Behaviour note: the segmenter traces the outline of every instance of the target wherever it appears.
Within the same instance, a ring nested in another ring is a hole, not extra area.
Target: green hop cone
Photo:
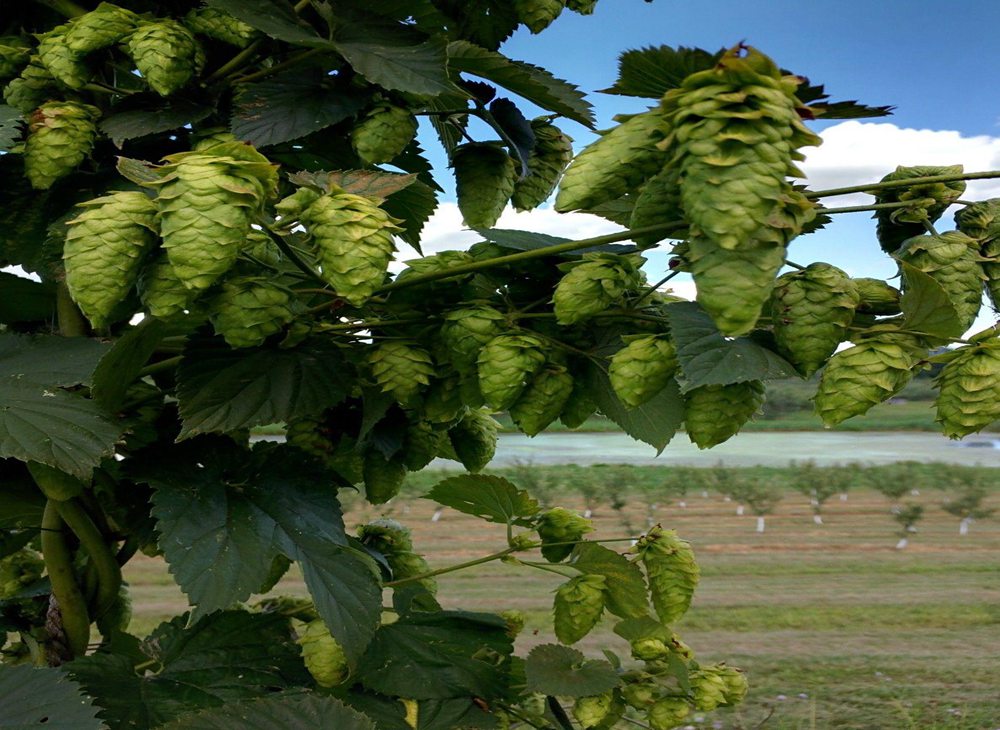
[[[834,355],[823,371],[814,401],[815,409],[827,427],[834,426],[851,417],[864,414],[873,406],[883,402],[899,392],[911,380],[914,366],[926,352],[914,336],[887,333],[878,333]]]
[[[701,449],[707,449],[725,441],[737,434],[744,424],[758,412],[764,401],[764,383],[754,380],[726,385],[707,385],[694,388],[685,394],[684,419],[687,432],[692,441]]]
[[[458,204],[466,225],[471,228],[491,228],[497,221],[511,197],[517,176],[514,161],[503,148],[490,143],[470,143],[459,146],[452,154],[451,163],[455,173]]]
[[[926,230],[925,224],[935,222],[964,191],[966,186],[965,181],[958,180],[942,183],[919,184],[908,187],[899,187],[880,190],[875,193],[875,202],[879,204],[913,201],[913,206],[876,211],[874,216],[877,220],[877,236],[881,246],[887,253],[894,254],[907,239],[924,234]],[[882,178],[882,182],[900,181],[914,178],[956,174],[961,174],[964,169],[961,165],[947,166],[898,166],[896,170]]]
[[[65,86],[75,90],[82,89],[90,80],[92,73],[80,54],[73,51],[66,40],[70,25],[61,25],[40,36],[37,51],[39,61],[57,81]]]
[[[492,459],[495,454],[499,424],[484,410],[472,409],[467,412],[461,420],[448,431],[448,437],[455,454],[467,470],[474,473],[481,471]]]
[[[538,34],[546,28],[559,16],[566,5],[566,0],[513,0],[513,8],[520,22],[527,26],[532,34]]]
[[[434,428],[432,424],[426,421],[417,421],[408,425],[405,436],[403,450],[403,460],[406,467],[409,471],[418,471],[424,468],[436,457],[441,445],[441,441],[444,437],[443,432]]]
[[[457,309],[446,313],[440,334],[441,342],[453,364],[461,372],[468,372],[475,367],[479,353],[483,346],[500,333],[505,317],[500,311],[485,305]]]
[[[16,36],[0,36],[0,83],[18,75],[28,63],[30,58],[30,44],[23,38]]]
[[[174,270],[165,253],[162,253],[144,266],[138,280],[138,290],[142,304],[152,316],[166,319],[182,313],[195,301],[198,293],[188,288]]]
[[[574,717],[584,729],[598,728],[605,724],[605,720],[609,718],[615,706],[615,692],[609,691],[602,694],[579,698],[575,701],[572,711]]]
[[[482,347],[477,361],[479,385],[486,404],[498,411],[505,410],[514,404],[524,390],[528,381],[545,364],[544,343],[534,335],[503,334],[495,337]]]
[[[72,298],[95,327],[105,327],[108,317],[118,304],[122,302],[136,282],[143,259],[156,243],[155,226],[156,204],[142,192],[117,192],[83,203],[84,211],[68,222],[63,257],[66,273],[66,282]]]
[[[994,307],[1000,307],[1000,198],[993,198],[965,206],[955,214],[955,222],[958,230],[976,240],[980,248],[980,252],[985,259],[981,263],[986,279],[987,292]]]
[[[306,668],[320,687],[334,687],[344,683],[347,679],[350,673],[346,655],[342,647],[330,633],[322,619],[316,619],[307,624],[297,640]]]
[[[391,570],[393,579],[398,580],[415,577],[430,572],[430,567],[424,557],[412,551],[401,551],[386,556]],[[437,594],[437,583],[433,577],[426,577],[415,582],[433,596]]]
[[[689,543],[679,538],[675,531],[662,529],[657,525],[638,541],[636,548],[646,570],[652,602],[657,615],[664,624],[671,624],[680,619],[689,608],[700,575],[700,571]]]
[[[209,302],[210,318],[216,333],[222,336],[229,345],[234,348],[259,346],[270,336],[279,332],[295,318],[291,308],[292,298],[287,289],[274,284],[264,277],[239,277],[226,280],[218,293]]]
[[[515,639],[524,630],[526,618],[523,612],[515,609],[503,610],[498,614],[505,622],[507,626],[507,634],[511,639]]]
[[[958,349],[955,353],[955,357],[944,366],[935,378],[938,394],[935,404],[937,422],[941,424],[943,433],[954,440],[982,430],[1000,418],[1000,342],[994,340]]]
[[[30,114],[47,100],[54,99],[62,95],[55,80],[36,55],[31,57],[27,66],[23,69],[18,77],[10,81],[4,89],[4,99],[7,104],[17,109],[24,114]]]
[[[728,683],[714,667],[707,667],[690,673],[689,678],[691,689],[692,703],[696,711],[709,712],[719,707],[727,704],[726,699],[729,689]]]
[[[101,113],[96,107],[75,102],[46,102],[30,115],[28,133],[24,153],[25,172],[32,186],[37,189],[48,189],[58,180],[74,171],[90,153],[96,137],[96,121]]]
[[[917,235],[902,243],[895,256],[898,260],[911,265],[929,275],[944,289],[959,315],[963,330],[971,326],[978,314],[981,305],[983,284],[987,278],[980,265],[979,246],[976,240],[959,231],[951,231],[938,235]]]
[[[777,280],[770,303],[773,331],[779,352],[792,362],[803,376],[808,377],[822,366],[846,337],[857,307],[861,300],[856,284],[842,270],[825,263],[814,263],[802,270],[783,275]]]
[[[75,54],[84,55],[117,44],[132,32],[139,22],[139,16],[129,10],[103,1],[97,8],[72,20],[65,35],[65,43],[69,50]]]
[[[23,548],[0,559],[0,600],[8,598],[19,592],[23,588],[41,579],[45,569],[44,562],[39,554],[30,548]]]
[[[520,211],[531,211],[548,199],[573,156],[572,139],[546,118],[538,118],[530,123],[535,136],[536,143],[529,157],[528,164],[529,171],[527,176],[516,181],[511,199],[514,208]]]
[[[642,280],[638,269],[642,260],[635,256],[599,253],[583,254],[582,260],[566,266],[568,270],[556,286],[553,297],[554,310],[557,322],[563,325],[571,325],[593,317],[620,303],[626,294],[637,289]]]
[[[647,181],[642,187],[637,197],[628,222],[629,228],[633,229],[669,223],[680,223],[684,221],[684,215],[679,184],[679,170],[674,167],[667,167]],[[674,229],[635,237],[636,243],[643,247],[651,246],[668,237],[678,237],[684,235],[684,226],[679,226]]]
[[[647,714],[647,722],[652,730],[671,730],[684,724],[691,711],[691,707],[686,700],[676,697],[665,697],[658,700],[649,707]]]
[[[565,368],[558,366],[552,366],[541,370],[526,387],[518,399],[510,408],[510,414],[514,422],[523,433],[534,437],[559,417],[573,389],[573,378]]]
[[[668,337],[658,335],[646,335],[632,339],[610,359],[609,378],[613,389],[623,403],[632,408],[637,407],[648,401],[665,388],[677,371],[678,361],[675,347]]]
[[[560,421],[569,428],[574,429],[583,425],[597,410],[597,405],[591,396],[587,382],[582,378],[574,378],[573,388],[560,416]]]
[[[604,610],[607,578],[602,575],[586,574],[572,578],[557,589],[554,601],[554,627],[557,638],[565,644],[574,644],[588,634],[597,624]]]
[[[380,104],[368,111],[351,132],[351,142],[357,154],[365,163],[374,164],[389,162],[403,152],[416,135],[418,125],[415,117],[407,109],[389,104]]]
[[[357,535],[363,544],[386,556],[398,554],[404,552],[412,552],[413,548],[411,531],[393,518],[381,517],[358,527]]]
[[[168,96],[184,87],[201,72],[204,61],[204,52],[191,31],[179,22],[171,19],[160,19],[155,21],[143,23],[128,38],[127,51],[139,72],[153,90],[162,96]]]
[[[429,422],[436,425],[452,423],[464,413],[465,409],[461,399],[460,384],[459,378],[453,374],[432,381],[423,398],[423,418]]]
[[[731,667],[724,664],[717,664],[703,669],[711,670],[721,677],[726,686],[724,693],[724,706],[732,706],[741,703],[748,693],[749,684],[745,674],[737,668]]]
[[[858,313],[877,315],[893,315],[901,313],[900,303],[901,299],[901,293],[898,289],[879,279],[862,277],[853,280],[860,296],[860,300],[857,309]]]
[[[376,505],[385,503],[397,495],[405,479],[407,471],[402,459],[395,457],[387,459],[378,448],[370,448],[364,453],[363,468],[363,477],[365,489],[365,496],[368,502]]]
[[[570,555],[574,548],[574,544],[564,544],[582,541],[584,535],[594,530],[591,521],[569,510],[557,507],[539,514],[536,529],[542,542],[541,553],[546,560],[555,563],[560,562]]]
[[[412,404],[419,395],[421,389],[429,384],[435,373],[435,367],[430,354],[423,348],[411,341],[390,341],[370,349],[368,360],[375,381],[383,391],[389,393],[402,405]]]
[[[244,48],[260,35],[256,29],[220,10],[210,7],[201,7],[191,10],[184,18],[184,24],[195,33],[221,41],[240,48]]]
[[[393,218],[368,197],[339,192],[318,198],[301,213],[301,221],[310,231],[317,247],[322,278],[334,287],[338,295],[354,306],[359,306],[369,299],[382,284],[395,249],[393,233],[400,230],[397,219]]]

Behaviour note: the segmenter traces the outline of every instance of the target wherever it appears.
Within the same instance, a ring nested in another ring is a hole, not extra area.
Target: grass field
[[[735,515],[734,506],[717,494],[688,493],[684,508],[675,496],[657,495],[651,469],[616,510],[601,501],[594,515],[598,539],[623,536],[625,521],[640,530],[652,519],[676,529],[694,544],[703,574],[694,605],[677,630],[704,661],[727,661],[747,670],[753,690],[739,712],[721,711],[692,722],[694,728],[802,730],[814,728],[849,728],[857,730],[995,730],[1000,723],[1000,519],[976,522],[966,537],[958,536],[958,520],[940,509],[943,492],[927,489],[914,499],[928,510],[907,550],[895,551],[897,526],[888,515],[889,500],[867,488],[852,491],[845,503],[834,497],[825,510],[826,525],[814,526],[806,498],[787,490],[762,535],[754,532],[755,518]],[[551,592],[561,579],[551,574],[493,564],[480,569],[441,576],[439,598],[446,607],[486,610],[517,607],[528,614],[528,627],[518,640],[521,650],[553,639],[550,626]],[[391,506],[393,514],[413,528],[415,543],[435,568],[484,555],[504,546],[504,528],[448,511],[438,523],[430,521],[436,505],[423,499],[408,499]],[[141,557],[127,568],[138,610],[132,629],[143,633],[164,617],[183,610],[184,603],[161,561]],[[628,653],[607,622],[580,647],[595,655],[603,645]],[[347,516],[350,525],[384,512],[357,501]],[[301,582],[289,576],[281,585],[285,592],[304,593]],[[580,496],[561,495],[557,502],[582,509]],[[995,487],[989,504],[1000,507],[1000,488]]]

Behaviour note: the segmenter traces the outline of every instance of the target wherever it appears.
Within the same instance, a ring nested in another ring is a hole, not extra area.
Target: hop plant
[[[42,64],[39,58],[37,55],[30,57],[28,65],[22,70],[20,75],[8,83],[4,90],[4,99],[6,103],[17,109],[24,114],[31,114],[46,101],[53,98],[59,93],[56,81],[52,75]]]
[[[686,719],[691,712],[691,708],[687,701],[678,697],[665,697],[656,701],[649,709],[647,713],[647,721],[653,730],[671,730],[684,724]]]
[[[28,64],[30,57],[30,44],[24,39],[18,36],[0,36],[0,83],[18,75],[22,69]]]
[[[540,514],[535,528],[542,542],[541,552],[544,558],[550,562],[560,562],[570,555],[574,549],[574,545],[565,543],[572,543],[581,541],[584,535],[593,531],[592,522],[567,509],[557,507],[546,511]]]
[[[803,270],[783,275],[777,281],[770,303],[773,331],[780,353],[793,363],[803,376],[808,377],[818,370],[834,352],[844,338],[861,299],[857,286],[842,270],[825,263],[813,263]]]
[[[758,412],[764,401],[764,386],[761,381],[754,380],[726,385],[707,385],[694,388],[685,394],[684,405],[684,417],[686,430],[692,441],[701,449],[707,449],[725,441],[737,434],[744,424]]]
[[[657,615],[664,624],[671,624],[680,619],[689,608],[700,574],[693,552],[689,543],[679,538],[676,532],[656,526],[638,541],[635,547],[646,570],[652,602]]]
[[[605,575],[585,574],[572,578],[557,589],[554,601],[554,627],[557,638],[565,644],[573,644],[583,638],[596,626],[604,610],[607,579]]]
[[[468,372],[476,366],[478,355],[483,346],[500,333],[505,317],[502,313],[492,307],[480,305],[472,307],[467,307],[445,313],[440,335],[442,344],[451,361],[460,372]]]
[[[517,174],[514,161],[502,147],[488,143],[470,143],[459,146],[452,154],[451,163],[455,174],[458,205],[467,226],[471,228],[490,228],[496,223],[513,193]]]
[[[188,288],[174,270],[164,252],[144,266],[139,277],[138,288],[141,302],[152,316],[160,318],[169,318],[184,312],[193,302],[198,293]]]
[[[495,454],[499,424],[485,411],[474,409],[468,411],[459,422],[448,431],[448,437],[456,455],[466,469],[474,473],[481,471],[492,459]]]
[[[259,346],[270,336],[279,332],[294,319],[291,296],[287,289],[274,284],[264,277],[236,277],[223,282],[221,289],[211,300],[209,304],[211,321],[216,333],[222,336],[229,345],[234,348]]]
[[[338,294],[354,306],[359,306],[369,299],[382,284],[394,252],[393,233],[400,230],[397,219],[393,218],[369,198],[343,192],[337,192],[320,197],[301,213],[301,221],[309,230],[316,244],[323,279],[333,286]]]
[[[542,117],[532,121],[531,125],[536,141],[528,160],[529,174],[515,182],[511,201],[516,210],[523,211],[532,210],[548,199],[573,156],[572,139],[546,118]]]
[[[535,336],[526,334],[502,334],[491,339],[481,350],[477,361],[479,386],[486,404],[498,411],[505,410],[514,404],[524,390],[528,381],[545,363],[544,343]]]
[[[365,489],[365,496],[368,502],[376,505],[385,503],[397,495],[405,479],[407,471],[405,464],[401,459],[396,457],[388,458],[377,448],[370,448],[364,453],[363,468],[363,477]]]
[[[597,405],[591,396],[586,381],[581,378],[574,378],[572,390],[559,417],[561,422],[569,428],[574,429],[583,425],[597,410]]]
[[[566,5],[566,0],[513,0],[513,8],[519,20],[528,27],[531,33],[538,34],[546,28],[559,16]]]
[[[301,654],[307,669],[320,687],[334,687],[344,683],[348,679],[350,672],[346,655],[342,647],[330,633],[322,619],[316,619],[308,623],[298,638]]]
[[[380,104],[369,110],[357,125],[351,130],[351,141],[356,152],[363,161],[370,164],[376,164],[390,161],[399,155],[410,143],[416,135],[418,125],[416,119],[407,109],[389,104]]]
[[[109,316],[136,283],[143,259],[156,243],[156,204],[142,192],[116,192],[82,204],[84,210],[75,218],[68,222],[63,257],[66,273],[66,283],[73,299],[95,327],[105,327]]]
[[[857,278],[853,280],[858,291],[860,299],[857,309],[859,313],[878,315],[895,315],[901,312],[900,304],[901,294],[898,289],[879,279],[869,278]]]
[[[518,399],[510,408],[511,417],[520,430],[528,436],[535,436],[558,418],[573,389],[573,378],[566,369],[560,366],[553,366],[542,369],[526,387]]]
[[[135,29],[139,22],[139,16],[127,9],[103,1],[93,10],[72,20],[65,34],[65,44],[71,52],[81,56],[119,43]]]
[[[966,329],[973,323],[981,307],[983,282],[987,277],[980,266],[978,246],[976,241],[960,231],[951,231],[940,235],[920,235],[906,240],[896,254],[896,258],[930,275],[943,288],[954,305],[962,324],[962,329]]]
[[[630,407],[637,407],[648,401],[665,388],[677,371],[678,363],[676,349],[668,337],[658,335],[646,335],[632,339],[610,359],[609,376],[611,385],[621,401]]]
[[[37,51],[39,61],[55,79],[65,86],[75,90],[82,89],[90,80],[92,73],[80,54],[72,51],[66,37],[71,27],[67,24],[58,26],[46,33],[40,36]]]
[[[179,22],[171,19],[160,19],[155,21],[142,23],[128,38],[127,51],[139,72],[153,90],[162,96],[168,96],[181,89],[200,73],[205,60],[202,47],[189,29]]]
[[[879,190],[874,196],[877,204],[904,202],[913,202],[912,206],[876,211],[874,216],[877,220],[877,236],[881,246],[888,253],[893,254],[908,239],[925,233],[927,224],[935,222],[964,191],[966,186],[964,181],[959,180],[950,182],[923,184]],[[882,182],[900,181],[915,178],[963,173],[962,165],[948,166],[898,166],[896,170],[882,178]]]
[[[96,107],[76,102],[66,101],[62,102],[47,102],[34,111],[29,118],[28,134],[24,151],[25,172],[32,186],[37,189],[48,189],[59,179],[73,172],[91,152],[96,136],[96,121],[101,114]]]
[[[406,341],[390,341],[375,347],[370,351],[368,359],[375,381],[383,391],[389,393],[401,404],[406,405],[412,403],[419,394],[421,388],[428,385],[435,372],[433,361],[429,353],[414,342]]]
[[[195,33],[221,41],[240,48],[245,48],[260,34],[254,28],[224,12],[211,7],[201,7],[190,10],[184,18],[184,24]]]
[[[941,370],[935,378],[938,394],[935,404],[937,422],[941,424],[943,432],[953,440],[981,430],[1000,418],[1000,342],[992,340],[958,349],[953,358]]]
[[[627,293],[636,289],[642,281],[638,268],[642,260],[634,256],[599,253],[585,253],[581,261],[568,265],[568,270],[556,286],[553,297],[554,310],[557,322],[563,325],[571,325],[593,317],[608,309],[621,301]]]

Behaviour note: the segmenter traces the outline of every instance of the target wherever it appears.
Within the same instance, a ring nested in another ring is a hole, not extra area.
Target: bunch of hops
[[[905,241],[896,254],[896,258],[928,274],[944,289],[959,315],[963,330],[971,326],[979,311],[982,299],[983,281],[987,278],[980,265],[979,247],[976,240],[959,231],[951,231],[940,235],[926,235],[916,236]]]
[[[879,279],[865,277],[853,279],[860,298],[857,308],[858,313],[877,315],[893,315],[901,313],[901,293],[898,289]]]
[[[455,173],[458,205],[467,226],[471,228],[490,228],[495,224],[513,194],[517,173],[514,161],[502,147],[488,143],[467,143],[456,148],[451,157],[451,164]]]
[[[447,432],[450,443],[458,459],[468,471],[475,473],[481,471],[492,459],[495,454],[499,425],[485,410],[471,409]]]
[[[48,189],[59,179],[69,174],[79,166],[91,151],[96,137],[96,122],[101,112],[94,106],[70,101],[51,101],[40,106],[30,115],[28,133],[24,151],[25,172],[32,186],[37,189]]]
[[[693,552],[689,543],[679,538],[676,532],[656,526],[640,539],[634,549],[639,554],[647,573],[650,592],[655,611],[664,624],[670,624],[680,619],[689,608],[700,574]]]
[[[301,222],[309,229],[317,248],[322,278],[334,287],[338,295],[354,306],[359,306],[368,300],[383,283],[389,263],[395,251],[393,233],[400,230],[398,220],[390,216],[371,199],[358,195],[339,191],[317,198],[301,214]]]
[[[955,220],[958,230],[976,240],[980,247],[980,252],[985,259],[981,264],[986,278],[986,288],[994,307],[1000,307],[1000,198],[993,198],[967,206],[955,214]]]
[[[128,36],[136,27],[140,21],[139,16],[127,9],[103,1],[96,9],[72,20],[65,34],[65,43],[69,50],[81,56],[116,44]]]
[[[138,283],[138,291],[142,304],[152,316],[160,318],[169,318],[182,313],[194,302],[198,292],[188,288],[177,274],[164,252],[143,267]]]
[[[615,691],[609,691],[602,694],[579,698],[575,701],[572,712],[575,719],[587,730],[596,729],[612,728],[625,712],[625,706]]]
[[[415,401],[422,387],[427,386],[435,372],[433,361],[429,353],[413,341],[389,341],[371,349],[368,359],[375,381],[383,391],[391,394],[401,405],[408,405]]]
[[[516,15],[520,22],[527,26],[532,34],[538,34],[546,28],[559,16],[566,5],[566,0],[513,0],[513,7]]]
[[[543,544],[541,550],[543,557],[550,562],[560,562],[570,555],[574,548],[573,544],[561,544],[581,541],[584,535],[594,530],[591,521],[571,511],[561,508],[554,508],[539,514],[535,528]]]
[[[611,358],[609,373],[610,382],[619,399],[629,407],[637,407],[648,401],[665,388],[677,371],[678,363],[676,348],[667,336],[659,335],[645,335],[630,338],[627,344]]]
[[[244,48],[260,34],[254,28],[224,12],[211,7],[201,7],[190,10],[184,19],[185,25],[193,32],[230,44],[239,48]]]
[[[898,187],[880,190],[875,194],[875,201],[879,204],[911,201],[913,206],[876,211],[874,216],[877,220],[877,236],[881,246],[888,253],[894,253],[907,239],[926,233],[926,225],[935,222],[956,199],[965,191],[966,182],[959,180],[942,183],[919,184],[907,187]],[[949,166],[900,166],[893,172],[882,178],[882,182],[900,181],[915,178],[957,174],[961,174],[964,169],[961,165]]]
[[[758,412],[764,401],[765,388],[761,381],[754,380],[724,385],[707,385],[694,388],[686,393],[684,399],[684,418],[686,431],[691,439],[699,448],[706,449],[722,443],[738,433],[742,426]]]
[[[544,117],[531,121],[531,127],[535,136],[535,145],[529,157],[528,164],[529,174],[515,183],[511,201],[515,209],[522,211],[532,210],[548,199],[573,155],[572,139]]]
[[[635,256],[600,253],[588,253],[583,256],[581,261],[563,265],[567,272],[560,280],[555,289],[553,297],[554,310],[557,322],[563,325],[571,325],[593,317],[621,302],[625,295],[640,286],[642,279],[639,269],[643,259]]]
[[[156,204],[142,192],[116,192],[81,204],[85,209],[80,215],[68,222],[63,255],[69,292],[84,314],[96,328],[105,326],[109,316],[118,304],[123,301],[137,279],[143,258],[156,245]]]
[[[688,260],[698,288],[698,299],[725,335],[736,336],[752,330],[771,291],[773,281],[784,260],[785,247],[814,216],[813,205],[786,180],[789,175],[801,176],[794,162],[803,158],[797,147],[819,144],[821,140],[801,124],[795,92],[801,79],[784,76],[773,61],[755,49],[738,46],[726,52],[714,67],[688,76],[679,88],[669,91],[660,104],[672,127],[672,165],[678,168],[682,204],[690,225]]]
[[[956,439],[981,430],[1000,418],[1000,342],[993,340],[958,349],[953,357],[934,378],[939,392],[936,400],[937,422],[941,424],[944,433],[951,438]]]
[[[564,367],[554,365],[542,369],[526,387],[519,398],[510,408],[511,417],[520,430],[528,436],[535,436],[559,417],[573,389],[573,378]]]
[[[845,336],[861,299],[856,283],[841,270],[826,263],[814,263],[803,270],[785,274],[778,278],[770,303],[773,331],[780,353],[793,363],[803,376],[808,377],[818,370],[834,352]]]
[[[297,641],[306,667],[318,685],[322,687],[334,687],[346,682],[350,672],[346,656],[342,647],[330,633],[321,618],[308,622]]]
[[[30,56],[30,44],[24,39],[18,36],[0,36],[0,83],[18,75],[22,69],[28,64]]]
[[[647,712],[647,721],[653,730],[671,730],[684,724],[691,711],[691,707],[685,699],[677,697],[664,697],[654,702]]]
[[[583,638],[596,626],[604,610],[607,579],[604,575],[584,574],[571,579],[557,589],[554,601],[554,628],[557,639],[566,644],[572,644]]]
[[[632,117],[614,117],[620,123],[578,154],[569,165],[561,181],[555,204],[556,210],[560,212],[591,208],[605,202],[619,198],[659,172],[667,162],[669,156],[659,146],[670,134],[669,122],[657,107]]]
[[[262,277],[235,277],[224,282],[219,292],[212,299],[210,305],[210,319],[217,334],[221,335],[230,346],[235,348],[259,346],[270,336],[279,332],[295,318],[291,308],[292,298],[288,290]]]
[[[515,403],[523,391],[529,380],[545,364],[544,344],[539,338],[528,334],[502,334],[491,339],[481,350],[477,360],[479,386],[486,404],[498,411],[505,410]]]
[[[451,361],[460,372],[469,372],[475,368],[479,353],[483,346],[500,333],[505,317],[501,312],[487,305],[479,305],[446,312],[440,334],[441,343]]]
[[[588,385],[583,378],[573,378],[573,388],[564,406],[559,418],[561,422],[569,428],[574,429],[583,425],[597,410],[597,405],[590,394]]]
[[[162,96],[168,96],[181,89],[200,73],[204,64],[204,52],[200,44],[190,30],[179,22],[171,19],[161,19],[143,23],[128,38],[127,51],[139,72],[153,90]]]
[[[6,103],[17,109],[24,114],[30,114],[46,101],[58,93],[58,85],[52,75],[42,64],[37,55],[31,57],[27,66],[23,69],[18,77],[10,81],[4,89],[4,99]]]
[[[403,459],[397,456],[387,457],[377,448],[371,447],[364,453],[362,472],[364,483],[366,500],[372,504],[383,504],[387,502],[398,494],[406,477],[407,470]]]
[[[37,51],[39,61],[55,79],[65,86],[75,90],[82,89],[90,80],[92,73],[80,54],[76,53],[70,48],[66,38],[70,25],[61,25],[40,36]]]
[[[362,161],[371,164],[387,162],[398,156],[410,143],[416,135],[418,125],[416,119],[407,109],[389,104],[380,104],[369,110],[351,132],[352,145]]]

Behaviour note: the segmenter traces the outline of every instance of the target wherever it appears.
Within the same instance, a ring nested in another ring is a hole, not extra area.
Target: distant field
[[[748,670],[752,685],[751,696],[739,712],[717,712],[693,723],[696,728],[800,730],[832,728],[858,730],[993,730],[1000,727],[1000,523],[997,519],[974,523],[968,536],[959,537],[957,519],[939,509],[945,493],[927,486],[907,499],[925,504],[927,515],[906,551],[894,550],[896,525],[889,517],[887,499],[867,487],[850,492],[847,502],[829,501],[824,526],[813,525],[806,498],[787,489],[764,534],[755,534],[753,516],[736,517],[733,505],[714,492],[702,498],[700,488],[685,496],[686,508],[662,489],[666,469],[613,471],[562,467],[533,472],[543,494],[567,506],[584,508],[582,496],[551,493],[557,483],[604,484],[613,488],[587,500],[595,508],[596,538],[623,536],[626,523],[640,531],[652,520],[676,529],[694,544],[704,574],[692,610],[677,629],[704,661],[727,661]],[[440,577],[440,598],[447,607],[487,610],[518,607],[529,615],[528,628],[519,639],[520,648],[552,640],[549,612],[557,575],[493,564],[480,572],[462,572]],[[431,523],[434,504],[422,499],[403,499],[381,511],[354,500],[347,518],[349,526],[388,511],[412,527],[416,545],[436,568],[486,554],[504,545],[504,529],[450,511]],[[138,608],[132,631],[143,632],[185,605],[160,560],[141,558],[127,568]],[[581,645],[595,655],[603,644],[628,653],[607,622]],[[939,483],[942,471],[927,467],[909,471],[909,478]],[[759,477],[777,483],[788,470],[757,470]],[[280,587],[286,592],[303,593],[301,581],[288,577]],[[437,476],[423,475],[410,491],[419,492]],[[1000,508],[1000,490],[994,482],[989,504]]]

